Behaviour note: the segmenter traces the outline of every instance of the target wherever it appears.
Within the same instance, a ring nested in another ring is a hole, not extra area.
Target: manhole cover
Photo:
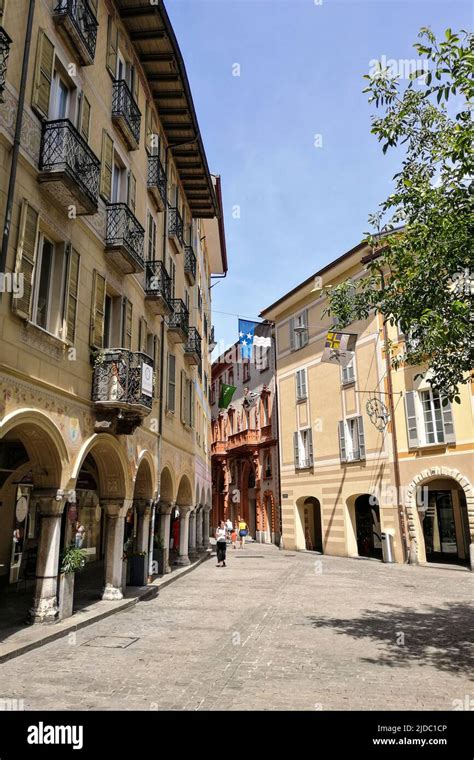
[[[108,637],[104,636],[98,636],[84,643],[83,646],[101,647],[110,648],[126,648],[137,641],[139,638],[111,636]]]

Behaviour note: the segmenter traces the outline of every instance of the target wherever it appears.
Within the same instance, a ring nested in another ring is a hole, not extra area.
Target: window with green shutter
[[[94,269],[93,278],[93,286],[91,314],[90,333],[90,346],[101,349],[103,347],[104,339],[105,308],[106,290],[106,279]]]
[[[63,334],[67,341],[72,344],[75,343],[79,280],[80,257],[77,251],[69,244],[67,247],[68,271],[64,312],[64,320],[65,326]]]
[[[13,312],[22,317],[29,320],[31,316],[33,289],[33,282],[37,250],[37,246],[39,229],[39,213],[26,201],[24,201],[21,210],[16,258],[15,272],[22,282],[22,295],[19,297],[12,297],[12,308]]]

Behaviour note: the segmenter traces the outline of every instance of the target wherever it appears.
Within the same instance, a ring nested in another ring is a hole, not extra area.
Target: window
[[[307,374],[306,369],[301,369],[296,372],[296,398],[297,402],[307,399]]]
[[[365,447],[365,439],[363,421],[362,416],[345,419],[339,422],[339,437],[340,459],[342,463],[348,462],[365,460],[366,456]]]
[[[181,419],[182,423],[189,427],[194,427],[194,385],[193,380],[188,378],[185,371],[181,370]]]
[[[156,257],[156,236],[157,230],[156,223],[151,213],[148,211],[147,228],[147,244],[146,248],[147,258],[148,261],[155,261]]]
[[[269,425],[270,423],[269,397],[269,393],[264,393],[262,400],[263,422],[264,427]]]
[[[418,446],[456,443],[453,420],[452,409],[450,402],[442,397],[437,390],[426,389],[419,392],[413,391],[405,393],[405,407],[408,442],[409,448],[417,448]]]
[[[68,117],[70,95],[69,88],[67,84],[57,71],[55,73],[54,78],[52,103],[50,113],[52,119],[64,119]]]
[[[125,168],[118,161],[116,157],[113,163],[112,180],[112,195],[111,199],[112,203],[118,203],[124,200],[126,193],[127,174]]]
[[[311,428],[305,428],[294,433],[294,453],[295,469],[303,469],[311,467],[313,463],[313,449],[312,432]]]
[[[228,384],[232,386],[234,385],[234,375],[233,370],[229,370],[228,380]]]
[[[297,350],[305,346],[308,342],[309,337],[308,334],[308,313],[306,309],[295,318],[290,319],[290,350],[292,351]]]
[[[355,376],[354,359],[352,359],[346,367],[342,367],[342,384],[344,385],[349,384],[355,381]]]
[[[176,368],[176,362],[174,354],[168,354],[168,381],[167,404],[167,410],[171,412],[175,412],[175,402],[176,380],[175,372]]]
[[[243,363],[243,381],[246,382],[250,380],[250,362],[246,359]]]
[[[425,439],[426,443],[430,444],[435,443],[444,443],[444,431],[441,407],[441,399],[438,391],[427,390],[420,393],[420,399],[422,404],[424,425]]]
[[[269,480],[272,476],[272,475],[271,453],[269,452],[265,454],[264,463],[264,477]]]
[[[168,273],[171,279],[171,298],[175,298],[175,293],[176,271],[176,266],[173,258],[169,254],[169,260]]]
[[[103,198],[105,200],[110,202],[112,194],[112,178],[114,162],[113,163],[114,149],[114,144],[112,139],[104,128],[102,135],[101,167],[100,174],[100,194]]]
[[[38,34],[33,91],[32,100],[32,106],[39,116],[47,119],[49,115],[49,107],[54,68],[54,59],[55,57],[54,46],[44,32],[41,29]]]
[[[38,326],[55,335],[59,335],[62,327],[63,301],[65,291],[66,279],[64,245],[57,245],[45,235],[40,234],[38,244],[31,319]]]
[[[216,387],[216,385],[214,381],[211,385],[210,398],[210,403],[213,404],[215,403]]]

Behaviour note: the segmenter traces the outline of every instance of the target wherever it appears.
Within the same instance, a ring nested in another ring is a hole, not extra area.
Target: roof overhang
[[[226,274],[228,270],[228,266],[224,222],[223,206],[220,176],[213,176],[212,179],[218,206],[218,216],[211,219],[206,219],[203,223],[210,268],[211,274],[218,275]]]
[[[218,214],[218,207],[203,145],[185,66],[173,28],[162,0],[152,3],[148,0],[115,0],[115,4],[144,72],[161,120],[162,127],[171,150],[190,210],[195,218],[212,218]]]

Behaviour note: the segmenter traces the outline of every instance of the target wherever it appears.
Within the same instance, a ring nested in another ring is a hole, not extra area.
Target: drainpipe
[[[13,204],[20,147],[23,118],[26,84],[30,55],[31,42],[33,22],[35,6],[35,0],[30,0],[29,5],[20,84],[14,137],[12,153],[12,157],[6,205],[2,245],[0,257],[0,272],[5,273],[7,259],[11,225]],[[0,291],[0,300],[3,295]]]
[[[277,350],[275,333],[276,327],[275,323],[273,323],[272,340],[272,349],[275,361],[274,364],[275,400],[276,427],[277,441],[277,454],[278,470],[279,470],[277,482],[279,511],[279,523],[280,541],[279,546],[280,550],[284,546],[282,528],[282,515],[281,482],[280,459],[280,434],[279,409],[278,384],[277,381]]]

